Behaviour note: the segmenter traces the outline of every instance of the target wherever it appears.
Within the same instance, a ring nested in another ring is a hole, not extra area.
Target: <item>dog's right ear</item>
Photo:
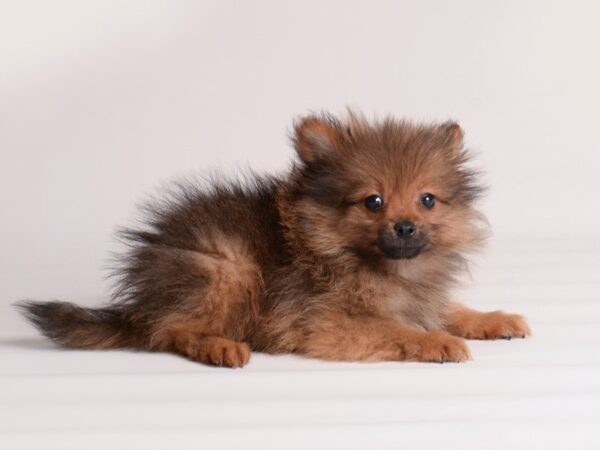
[[[330,116],[322,115],[324,116],[308,116],[301,119],[295,124],[293,140],[296,150],[301,160],[308,164],[324,159],[336,153],[340,147],[340,142],[341,136],[340,129],[340,125],[337,120]]]
[[[443,135],[444,140],[446,145],[452,150],[459,150],[462,148],[464,136],[464,132],[461,127],[457,122],[453,121],[447,121],[439,127]]]

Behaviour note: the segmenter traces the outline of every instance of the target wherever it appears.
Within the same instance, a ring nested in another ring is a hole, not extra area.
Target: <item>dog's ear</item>
[[[462,129],[458,123],[454,121],[448,121],[440,126],[440,130],[443,135],[444,142],[450,149],[455,150],[462,148],[463,144],[464,133]]]
[[[335,154],[338,150],[340,146],[341,134],[341,130],[339,122],[331,116],[308,116],[301,119],[295,124],[293,140],[296,150],[301,160],[308,164],[324,159]]]

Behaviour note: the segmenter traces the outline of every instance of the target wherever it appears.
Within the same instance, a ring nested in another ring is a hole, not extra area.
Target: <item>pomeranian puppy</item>
[[[371,123],[353,112],[341,121],[327,114],[306,116],[296,123],[292,139],[299,158],[288,173],[280,178],[254,176],[244,182],[218,182],[207,188],[180,184],[167,199],[146,205],[147,226],[143,229],[126,229],[119,234],[130,246],[115,269],[116,287],[112,302],[95,310],[61,302],[25,302],[18,305],[43,334],[65,347],[93,349],[131,348],[140,350],[173,352],[197,362],[238,368],[249,362],[251,351],[275,354],[291,353],[338,361],[391,361],[462,362],[471,358],[464,339],[507,339],[530,335],[529,327],[522,316],[500,312],[477,312],[451,300],[451,289],[466,266],[465,253],[480,249],[485,236],[482,217],[473,205],[482,192],[475,172],[467,166],[469,154],[463,147],[463,132],[457,123],[424,125],[389,119]]]

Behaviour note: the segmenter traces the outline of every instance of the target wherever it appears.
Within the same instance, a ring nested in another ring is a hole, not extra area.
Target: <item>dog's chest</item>
[[[399,286],[387,299],[387,307],[391,316],[402,322],[412,326],[426,330],[434,330],[442,328],[443,324],[443,315],[447,302],[444,296],[434,290],[412,289]]]
[[[361,279],[357,277],[354,283],[349,283],[353,288],[347,295],[360,299],[359,304],[368,305],[368,309],[377,309],[376,314],[385,317],[391,317],[405,324],[426,330],[433,330],[443,328],[443,315],[447,305],[446,294],[437,289],[417,283],[401,283],[396,280],[367,278]]]

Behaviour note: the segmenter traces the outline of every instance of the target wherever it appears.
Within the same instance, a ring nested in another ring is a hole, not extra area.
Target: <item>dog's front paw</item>
[[[447,362],[463,362],[470,359],[470,352],[464,340],[460,338],[453,336],[444,331],[424,332],[419,338],[404,345],[405,356],[406,360],[425,362],[436,362],[440,363]]]
[[[526,320],[523,316],[516,314],[510,314],[499,311],[493,311],[495,312],[483,313],[475,321],[465,328],[462,336],[468,339],[481,339],[485,340],[498,339],[524,338],[530,336],[531,332],[528,324]]]

